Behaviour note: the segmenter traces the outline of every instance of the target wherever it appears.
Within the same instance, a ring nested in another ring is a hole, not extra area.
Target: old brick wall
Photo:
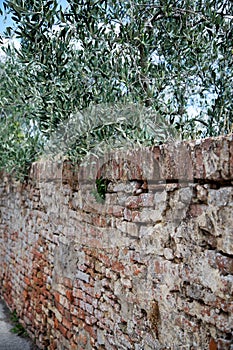
[[[148,149],[126,152],[121,151],[107,154],[97,161],[93,157],[76,169],[71,167],[68,162],[62,163],[49,161],[39,162],[33,165],[28,183],[23,185],[15,182],[2,175],[0,189],[1,206],[0,229],[0,293],[10,307],[16,310],[28,332],[41,349],[79,350],[84,349],[133,349],[137,350],[164,349],[222,350],[233,349],[232,326],[233,290],[233,136],[221,137],[180,144],[165,145]],[[107,189],[104,200],[97,195],[96,178],[104,178]]]

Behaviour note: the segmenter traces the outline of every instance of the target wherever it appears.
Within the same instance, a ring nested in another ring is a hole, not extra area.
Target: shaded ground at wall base
[[[0,350],[37,350],[38,348],[32,343],[30,339],[25,337],[21,337],[16,334],[12,333],[11,330],[13,327],[13,325],[10,318],[10,313],[4,302],[0,299]]]

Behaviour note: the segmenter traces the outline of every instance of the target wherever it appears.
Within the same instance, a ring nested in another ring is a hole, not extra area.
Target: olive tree
[[[6,115],[22,120],[21,123],[33,125],[44,135],[51,135],[61,123],[68,121],[70,117],[94,106],[98,106],[97,110],[101,113],[101,108],[132,104],[149,111],[153,115],[177,129],[181,138],[191,138],[217,135],[231,131],[233,118],[232,114],[233,42],[233,3],[229,0],[152,0],[128,0],[121,2],[106,0],[67,0],[68,5],[66,9],[62,8],[56,0],[13,0],[4,2],[6,11],[10,12],[15,23],[14,28],[8,29],[6,35],[16,35],[21,42],[21,49],[6,48],[7,57],[2,68],[1,91],[1,107]],[[132,130],[132,122],[125,117],[123,129]],[[94,124],[92,114],[89,128],[100,127]],[[115,132],[111,129],[110,136]]]

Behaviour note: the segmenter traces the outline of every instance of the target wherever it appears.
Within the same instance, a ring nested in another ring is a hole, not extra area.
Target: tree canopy
[[[105,0],[67,0],[68,5],[66,9],[59,6],[57,0],[13,0],[4,2],[5,10],[11,13],[15,26],[6,30],[5,36],[16,36],[22,43],[18,50],[9,46],[5,49],[6,57],[1,63],[1,80],[0,84],[2,119],[19,126],[24,134],[28,133],[32,137],[40,135],[51,135],[61,123],[66,123],[72,116],[97,105],[100,114],[101,106],[120,106],[131,104],[147,111],[177,129],[181,138],[190,138],[210,136],[229,133],[232,127],[233,115],[232,85],[233,81],[233,5],[231,0],[128,0],[121,2]],[[130,117],[124,119],[124,125],[121,129],[133,129]],[[92,114],[89,128],[96,129]],[[147,131],[142,130],[143,140]],[[153,134],[151,141],[157,141]]]

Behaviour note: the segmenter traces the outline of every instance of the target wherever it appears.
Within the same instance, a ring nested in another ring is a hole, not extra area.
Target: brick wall
[[[0,190],[1,205],[0,230],[0,292],[10,308],[16,310],[28,332],[41,349],[81,350],[86,349],[133,349],[137,350],[164,349],[222,350],[233,349],[232,327],[233,253],[233,136],[178,144],[166,145],[147,149],[124,152],[120,151],[106,154],[97,160],[90,157],[78,168],[71,167],[68,162],[43,161],[33,164],[27,184],[18,184],[2,174]],[[101,178],[107,189],[104,201],[97,193],[95,180]]]

